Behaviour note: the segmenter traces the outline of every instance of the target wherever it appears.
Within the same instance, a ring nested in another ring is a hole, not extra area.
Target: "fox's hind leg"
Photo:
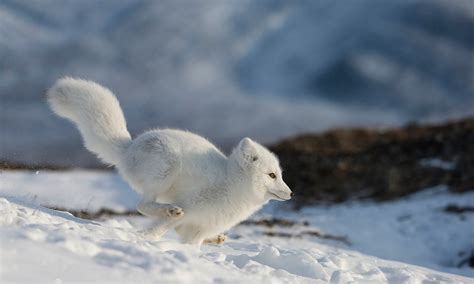
[[[145,201],[141,201],[137,206],[137,210],[144,215],[157,219],[157,222],[151,227],[142,231],[141,232],[149,238],[158,239],[162,236],[169,230],[173,228],[179,224],[179,222],[184,215],[184,212],[182,208],[173,205],[167,204],[161,204],[154,202]]]
[[[141,206],[145,215],[149,214],[153,215],[157,205],[149,204],[144,203],[155,201],[166,204],[173,202],[174,196],[172,187],[176,180],[180,170],[181,164],[179,155],[169,146],[170,142],[162,135],[158,132],[148,132],[135,139],[133,143],[129,148],[124,161],[117,167],[122,175],[136,191],[142,194],[143,200],[139,206]]]
[[[156,202],[150,201],[146,201],[142,200],[137,206],[137,210],[142,214],[149,217],[153,217],[165,220],[179,219],[184,216],[184,212],[182,208],[169,204],[161,204]]]
[[[144,230],[140,231],[143,234],[149,239],[153,239],[157,240],[161,238],[167,231],[174,228],[179,222],[179,220],[174,219],[176,220],[160,220],[152,226]]]
[[[208,239],[204,240],[203,244],[215,244],[220,245],[224,243],[226,238],[226,235],[224,234],[219,234],[219,235],[213,238]]]

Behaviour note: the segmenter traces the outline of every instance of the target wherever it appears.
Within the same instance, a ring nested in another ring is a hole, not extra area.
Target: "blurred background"
[[[352,1],[126,1],[2,0],[0,4],[0,96],[1,100],[0,129],[1,135],[0,160],[37,165],[92,167],[100,165],[95,157],[82,147],[78,131],[68,122],[55,117],[46,106],[43,93],[57,78],[68,75],[96,81],[110,88],[119,98],[133,136],[153,127],[175,127],[197,132],[227,151],[246,135],[264,143],[272,143],[300,133],[321,131],[336,127],[377,127],[398,126],[413,122],[436,122],[474,115],[474,2],[470,0]]]

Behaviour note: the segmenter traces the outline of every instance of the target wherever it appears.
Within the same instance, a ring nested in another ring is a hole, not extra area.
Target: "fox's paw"
[[[206,244],[215,244],[220,245],[224,243],[226,239],[226,235],[224,234],[220,234],[214,238],[210,239],[207,239],[203,242]]]
[[[166,213],[168,217],[173,218],[182,218],[184,215],[184,210],[182,208],[175,206],[171,206],[167,208],[166,209]]]
[[[220,245],[224,243],[226,239],[226,235],[222,234],[219,234],[216,238],[216,243]]]

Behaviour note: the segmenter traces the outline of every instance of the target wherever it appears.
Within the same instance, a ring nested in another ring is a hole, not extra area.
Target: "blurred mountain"
[[[27,163],[87,166],[98,164],[95,158],[81,147],[78,133],[70,124],[55,117],[48,110],[41,95],[59,76],[70,75],[97,81],[112,89],[119,97],[133,135],[153,127],[178,127],[201,133],[227,150],[243,136],[251,136],[264,143],[302,132],[318,131],[338,126],[382,126],[402,124],[411,121],[440,120],[474,114],[474,6],[470,0],[345,1],[162,1],[116,1],[2,0],[0,4],[0,93],[1,104],[0,125],[0,159]]]

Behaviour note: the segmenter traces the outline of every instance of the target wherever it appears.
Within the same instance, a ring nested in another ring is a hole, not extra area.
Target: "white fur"
[[[105,161],[115,165],[121,174],[137,192],[142,193],[142,199],[137,208],[143,214],[158,219],[159,225],[147,231],[157,238],[173,227],[185,242],[201,244],[205,239],[213,238],[247,218],[271,199],[289,200],[293,193],[283,181],[278,160],[275,155],[261,145],[248,138],[243,138],[228,158],[205,138],[186,131],[167,129],[161,129],[145,132],[132,141],[126,127],[125,119],[115,96],[107,89],[93,82],[69,78],[59,80],[48,92],[47,97],[54,112],[75,122],[82,134],[86,147]],[[274,172],[276,179],[268,175]]]
[[[96,154],[105,162],[111,164],[117,164],[120,160],[124,152],[131,143],[131,137],[126,127],[126,122],[118,101],[111,91],[91,81],[78,80],[66,77],[57,81],[55,85],[48,91],[47,95],[48,101],[53,111],[58,115],[68,119],[76,123],[83,137],[87,149]]]

